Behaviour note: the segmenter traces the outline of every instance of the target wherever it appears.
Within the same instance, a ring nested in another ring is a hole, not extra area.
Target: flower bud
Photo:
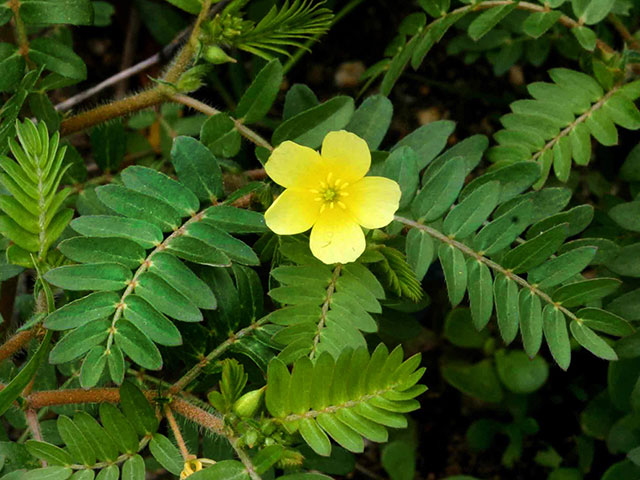
[[[221,64],[231,62],[236,64],[236,60],[228,55],[223,49],[216,45],[212,45],[205,48],[204,53],[204,58],[209,62],[213,64]]]
[[[255,416],[261,406],[265,388],[264,387],[260,389],[248,392],[238,399],[233,406],[233,412],[237,414],[240,417],[247,418]]]

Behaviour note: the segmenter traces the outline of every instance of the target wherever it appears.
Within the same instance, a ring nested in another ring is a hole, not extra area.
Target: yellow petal
[[[296,234],[301,233],[311,228],[318,218],[320,207],[320,202],[314,200],[313,194],[309,192],[286,189],[265,212],[265,221],[268,227],[277,234],[282,235]]]
[[[316,151],[308,147],[302,146],[290,141],[285,141],[276,148],[265,165],[265,169],[268,176],[277,183],[286,188],[317,188],[318,183],[326,177],[325,169],[320,156]]]
[[[364,233],[361,228],[350,216],[346,211],[336,205],[333,209],[327,208],[321,213],[311,232],[310,239],[310,247],[313,255],[326,264],[353,262],[363,253],[366,245]]]
[[[371,155],[366,141],[354,134],[343,130],[328,133],[324,139],[321,152],[322,158],[329,171],[333,172],[334,178],[351,183],[361,179],[369,171],[371,163]]]
[[[398,208],[401,195],[399,185],[395,181],[382,177],[366,177],[349,186],[345,191],[349,194],[341,199],[347,207],[348,211],[359,224],[367,228],[381,228],[389,224]]]

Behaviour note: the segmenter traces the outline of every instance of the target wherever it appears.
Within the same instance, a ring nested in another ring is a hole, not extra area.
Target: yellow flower
[[[353,262],[362,254],[366,246],[364,233],[361,227],[371,229],[384,227],[391,222],[398,207],[401,194],[399,186],[395,181],[381,177],[365,176],[371,166],[371,156],[367,143],[355,134],[343,130],[328,133],[323,142],[321,153],[290,141],[283,142],[274,150],[265,166],[266,173],[278,184],[286,188],[265,213],[265,220],[268,227],[279,235],[288,235],[301,233],[311,228],[310,247],[314,256],[328,264]]]

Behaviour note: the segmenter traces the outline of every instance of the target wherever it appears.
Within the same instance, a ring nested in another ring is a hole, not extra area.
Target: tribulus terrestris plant
[[[400,6],[354,0],[138,0],[130,4],[84,0],[11,0],[0,4],[0,34],[0,64],[0,265],[1,297],[0,479],[5,480],[142,480],[146,478],[319,480],[332,477],[411,479],[525,478],[518,471],[555,480],[637,480],[640,476],[639,368],[640,272],[640,147],[631,131],[639,130],[640,6],[630,0],[420,0]],[[332,28],[339,22],[357,31],[366,9],[398,9],[402,21],[385,20],[384,35],[368,44],[369,67],[341,65],[338,89],[317,84],[317,93],[301,82],[300,62],[324,62],[323,47],[350,49]],[[120,16],[129,16],[121,69],[95,86],[86,44],[103,29],[113,36]],[[465,435],[465,455],[483,454],[486,465],[440,458],[427,446],[451,423]],[[420,124],[406,119],[416,82],[423,92],[441,89],[449,96],[437,109],[419,112]],[[576,416],[569,440],[546,427],[550,409]],[[162,51],[136,65],[135,43],[143,33]],[[128,79],[143,72],[138,89],[126,96]],[[477,75],[503,91],[478,91]],[[96,94],[116,85],[115,99],[95,100]],[[480,121],[465,103],[481,97]],[[450,86],[447,67],[462,72],[459,84]]]

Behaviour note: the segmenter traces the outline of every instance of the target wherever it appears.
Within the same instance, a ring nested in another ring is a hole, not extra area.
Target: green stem
[[[532,294],[536,295],[545,302],[552,305],[563,313],[570,319],[582,324],[582,322],[574,313],[559,303],[554,301],[550,296],[535,286],[529,283],[521,277],[497,263],[480,254],[466,245],[451,238],[436,229],[403,217],[395,216],[395,220],[403,224],[423,231],[433,238],[441,242],[449,245],[457,249],[466,255],[474,258],[478,261],[484,264],[493,270],[502,274],[508,278],[514,281],[521,286],[530,290]]]

